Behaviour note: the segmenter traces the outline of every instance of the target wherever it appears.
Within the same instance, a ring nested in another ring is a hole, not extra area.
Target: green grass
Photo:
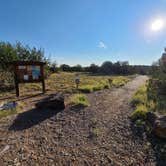
[[[80,86],[79,89],[81,92],[86,93],[91,93],[93,90],[93,86],[91,85],[82,85],[84,86]]]
[[[132,112],[131,117],[133,119],[146,119],[146,116],[147,112],[156,112],[163,115],[166,115],[166,97],[165,99],[156,93],[153,92],[151,88],[149,88],[149,83],[145,85],[141,87],[140,87],[133,97],[131,103],[133,107],[134,111]]]
[[[112,81],[111,86],[118,87],[124,86],[124,85],[130,80],[125,77],[121,76],[120,76],[118,77],[113,78],[113,83]]]
[[[0,118],[6,117],[7,116],[12,115],[17,113],[17,110],[15,109],[11,110],[6,110],[0,111]]]
[[[70,99],[69,104],[77,106],[81,106],[86,107],[90,105],[87,98],[85,94],[77,94],[73,95]]]
[[[91,81],[93,80],[89,80],[89,82],[87,82],[87,85],[81,85],[79,88],[80,91],[84,93],[89,93],[95,91],[106,89],[110,88],[111,87],[120,87],[125,85],[129,80],[127,77],[119,76],[113,77],[112,76],[113,82],[110,84],[109,85],[108,79],[112,77],[105,77],[102,78],[101,76],[101,79],[99,75],[98,78],[99,76],[99,80],[94,81],[96,80]]]
[[[134,109],[134,110],[131,115],[131,118],[135,120],[140,119],[144,120],[146,119],[146,115],[149,110],[148,104],[146,103],[148,103],[147,92],[147,85],[143,85],[143,87],[142,85],[134,95],[132,99],[131,103]]]
[[[146,104],[147,102],[147,86],[145,85],[141,87],[140,87],[133,97],[132,99],[132,103],[131,101],[133,107],[134,107],[141,104]]]
[[[146,106],[142,104],[141,104],[137,106],[136,106],[135,110],[132,112],[131,117],[133,120],[140,119],[144,119],[145,121],[148,110]]]

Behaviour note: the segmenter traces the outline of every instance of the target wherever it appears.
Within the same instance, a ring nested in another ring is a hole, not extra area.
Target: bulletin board
[[[16,96],[19,96],[19,83],[36,83],[40,82],[42,83],[42,87],[43,93],[45,93],[45,89],[44,72],[44,67],[45,63],[43,62],[26,61],[15,61],[11,63],[9,63],[13,65],[14,69],[14,75],[16,91]]]

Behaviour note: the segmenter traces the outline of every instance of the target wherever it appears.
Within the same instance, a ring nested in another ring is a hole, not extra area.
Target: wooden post
[[[42,90],[44,94],[46,90],[45,89],[45,85],[44,74],[44,70],[43,65],[40,66],[41,70],[42,82]]]
[[[14,76],[15,86],[16,92],[16,96],[19,97],[19,85],[17,75],[17,67],[18,66],[14,65]]]

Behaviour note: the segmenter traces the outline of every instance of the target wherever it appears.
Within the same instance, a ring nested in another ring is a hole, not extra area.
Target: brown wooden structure
[[[45,93],[45,89],[44,72],[44,65],[47,64],[43,62],[31,61],[14,61],[8,64],[13,65],[14,71],[14,76],[16,92],[16,95],[18,98],[19,94],[19,83],[37,83],[41,82],[42,84],[42,89],[43,93]]]

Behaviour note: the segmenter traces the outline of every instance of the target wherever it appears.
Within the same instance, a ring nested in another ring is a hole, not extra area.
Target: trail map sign
[[[44,94],[45,92],[45,88],[44,75],[44,71],[43,66],[44,68],[45,63],[41,62],[27,61],[15,61],[11,63],[9,63],[13,65],[14,69],[15,80],[16,94],[17,98],[19,95],[19,83],[36,83],[41,82],[42,84],[42,89]]]

